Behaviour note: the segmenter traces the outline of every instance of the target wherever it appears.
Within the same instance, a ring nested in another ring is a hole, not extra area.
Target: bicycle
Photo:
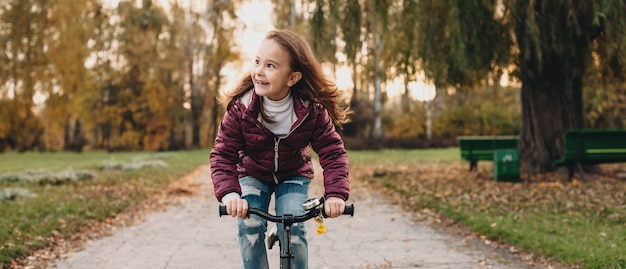
[[[280,249],[280,269],[293,269],[293,261],[294,255],[291,249],[291,226],[295,223],[303,222],[316,217],[326,217],[324,210],[324,197],[318,199],[314,198],[308,199],[303,205],[305,210],[305,214],[297,216],[291,214],[287,214],[280,216],[270,214],[262,210],[255,208],[249,208],[248,213],[248,218],[251,214],[255,214],[268,221],[283,224],[283,238],[287,239],[286,245],[279,241]],[[343,215],[347,215],[354,216],[354,205],[346,205],[344,211]],[[226,205],[219,205],[219,217],[227,215]]]

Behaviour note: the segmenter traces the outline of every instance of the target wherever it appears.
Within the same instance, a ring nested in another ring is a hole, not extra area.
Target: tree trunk
[[[204,106],[200,103],[204,101],[204,99],[198,96],[194,96],[192,100],[192,109],[191,113],[192,115],[191,119],[192,131],[192,147],[196,149],[201,147],[200,137],[201,123],[202,109],[203,111]]]
[[[521,83],[522,123],[519,143],[521,172],[540,173],[553,171],[552,162],[562,157],[564,135],[567,130],[584,128],[582,84],[587,60],[591,56],[590,49],[594,34],[583,28],[587,25],[592,25],[594,12],[580,12],[573,21],[571,8],[577,8],[560,2],[542,1],[531,2],[518,0],[514,9],[520,13],[515,28],[515,33],[519,49],[519,66]]]
[[[553,171],[552,162],[561,158],[563,151],[564,132],[568,130],[584,128],[583,104],[582,99],[582,78],[584,70],[584,60],[586,53],[585,44],[580,44],[577,51],[565,57],[552,53],[548,54],[544,52],[541,64],[536,61],[537,57],[532,56],[527,58],[521,57],[520,63],[522,87],[521,91],[522,109],[522,122],[519,148],[521,171],[527,173],[540,173]],[[532,51],[524,51],[528,53],[535,53]]]
[[[352,65],[353,70],[352,72],[352,76],[353,86],[351,100],[353,101],[357,100],[359,96],[358,93],[358,88],[357,84],[360,80],[359,79],[358,73],[357,64],[355,61]]]
[[[375,52],[374,61],[375,69],[374,76],[375,74],[375,79],[374,108],[374,117],[375,115],[374,124],[374,138],[378,140],[382,138],[382,118],[381,114],[382,110],[382,91],[381,87],[382,81],[382,70],[380,61],[381,47],[381,38],[378,32],[375,35]]]
[[[208,137],[213,138],[217,136],[218,128],[219,124],[220,104],[218,100],[219,92],[219,87],[222,83],[221,78],[218,73],[216,76],[216,80],[213,87],[214,91],[211,95],[211,99],[206,103],[211,104],[211,113],[209,123]],[[214,141],[208,141],[211,143]]]
[[[433,101],[431,100],[427,101],[424,101],[424,105],[426,113],[426,135],[428,140],[431,140],[432,138],[432,113]]]

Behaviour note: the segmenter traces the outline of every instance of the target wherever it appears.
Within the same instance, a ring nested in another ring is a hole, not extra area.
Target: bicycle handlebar
[[[269,221],[273,222],[282,223],[286,219],[286,215],[280,216],[270,214],[262,210],[255,208],[250,208],[248,211],[248,218],[252,214],[257,215]],[[321,213],[325,218],[326,216],[322,203],[321,207],[316,207],[306,211],[304,215],[294,216],[290,216],[293,218],[292,222],[303,222],[317,216]],[[342,215],[347,215],[354,216],[354,205],[346,205],[344,211]],[[219,216],[228,215],[227,210],[225,205],[219,205]]]

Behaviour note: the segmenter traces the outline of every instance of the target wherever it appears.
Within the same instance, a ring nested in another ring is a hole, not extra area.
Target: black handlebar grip
[[[228,215],[226,206],[224,205],[220,205],[219,208],[219,215],[220,217],[226,215]]]
[[[354,206],[353,204],[351,205],[346,205],[344,211],[343,215],[347,215],[354,216]]]

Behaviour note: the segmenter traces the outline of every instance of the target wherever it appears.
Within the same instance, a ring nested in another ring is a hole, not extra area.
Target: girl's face
[[[287,51],[280,46],[276,41],[269,39],[264,39],[259,48],[251,70],[251,77],[253,81],[256,95],[264,96],[276,101],[281,100],[287,96],[291,87],[299,81],[302,76],[301,72],[296,72],[291,69],[290,64],[291,58]]]

